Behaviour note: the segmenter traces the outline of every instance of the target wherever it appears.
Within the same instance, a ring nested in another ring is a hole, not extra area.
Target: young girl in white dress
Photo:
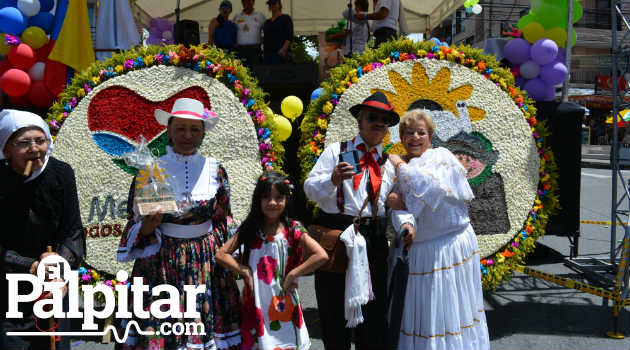
[[[276,172],[270,172],[262,175],[258,180],[253,196],[251,208],[248,216],[241,225],[238,231],[219,251],[216,258],[220,264],[242,276],[244,280],[242,324],[241,331],[243,349],[270,349],[279,348],[306,349],[310,348],[310,340],[303,318],[302,309],[296,289],[298,277],[311,272],[323,264],[328,258],[326,253],[317,242],[310,238],[306,230],[299,222],[288,218],[287,202],[290,196],[290,181],[283,175]],[[244,246],[240,263],[232,255],[238,248]],[[302,263],[302,252],[305,247],[311,254],[307,260]]]
[[[415,217],[415,222],[400,223],[394,222],[394,226],[409,229],[409,234],[402,238],[409,253],[409,273],[398,345],[399,349],[489,349],[489,338],[484,309],[480,270],[480,253],[476,237],[468,216],[467,204],[474,196],[466,178],[466,171],[453,154],[445,148],[431,148],[431,141],[435,125],[429,114],[420,110],[410,110],[403,115],[399,124],[401,141],[407,152],[403,159],[397,156],[389,156],[397,170],[399,193],[390,194],[388,205],[395,209],[405,209]]]

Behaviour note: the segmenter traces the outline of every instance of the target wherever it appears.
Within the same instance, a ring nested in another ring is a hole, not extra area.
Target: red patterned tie
[[[367,163],[369,173],[369,177],[371,189],[372,190],[370,194],[371,197],[377,194],[380,188],[381,184],[381,175],[380,168],[377,162],[374,158],[374,156],[378,156],[377,150],[374,147],[369,153],[364,143],[360,143],[356,148],[365,153],[360,160],[361,169],[364,170]],[[361,181],[363,175],[363,171],[361,173],[354,176],[353,179],[354,190],[357,190]]]

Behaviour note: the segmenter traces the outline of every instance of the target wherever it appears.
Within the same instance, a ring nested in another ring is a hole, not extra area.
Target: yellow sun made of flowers
[[[370,93],[380,92],[384,93],[397,112],[401,115],[408,110],[413,103],[420,100],[427,100],[432,101],[439,105],[442,110],[452,112],[456,117],[460,117],[457,108],[457,102],[469,99],[473,91],[473,86],[469,84],[460,86],[449,91],[451,73],[449,68],[445,67],[439,70],[431,82],[423,65],[419,63],[415,63],[412,68],[412,78],[410,83],[397,72],[393,70],[388,71],[389,80],[395,90],[395,93],[380,89],[372,89]],[[485,110],[473,107],[467,107],[467,111],[471,122],[479,121],[485,118]],[[397,143],[389,149],[389,153],[405,154],[402,144]],[[383,144],[387,146],[390,142],[388,133],[385,138]]]

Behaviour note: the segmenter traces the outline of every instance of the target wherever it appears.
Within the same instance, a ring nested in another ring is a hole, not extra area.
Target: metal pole
[[[568,71],[568,75],[563,84],[562,91],[562,95],[561,102],[568,102],[568,92],[570,83],[571,61],[572,42],[573,22],[573,14],[574,0],[568,0],[568,15],[567,32],[566,55],[566,61],[565,63]]]
[[[614,265],[616,256],[615,252],[616,246],[616,231],[617,193],[617,172],[618,164],[617,160],[618,148],[617,132],[618,132],[617,124],[618,116],[618,103],[617,99],[618,95],[617,70],[617,30],[616,1],[611,1],[611,45],[612,55],[611,59],[612,65],[612,81],[613,96],[612,100],[613,104],[613,134],[612,146],[613,153],[611,158],[612,184],[611,220],[610,255],[610,263]]]

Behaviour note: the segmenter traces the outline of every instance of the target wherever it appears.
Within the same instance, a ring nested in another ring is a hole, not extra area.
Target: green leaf
[[[279,331],[281,327],[280,321],[276,320],[270,323],[270,329],[274,331]]]

